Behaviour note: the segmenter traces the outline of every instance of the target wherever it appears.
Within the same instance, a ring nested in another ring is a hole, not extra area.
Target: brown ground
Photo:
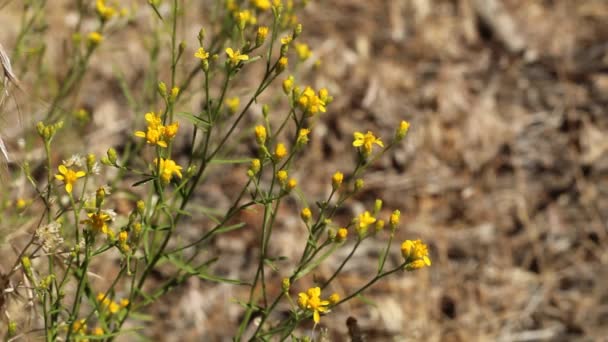
[[[336,99],[313,132],[309,152],[303,159],[297,175],[311,203],[326,196],[330,174],[353,163],[351,142],[353,130],[372,130],[388,138],[401,118],[409,120],[413,126],[405,142],[377,163],[366,178],[366,192],[350,203],[344,218],[372,205],[376,197],[384,198],[386,211],[401,209],[404,224],[397,239],[420,238],[431,245],[433,266],[427,270],[395,275],[365,293],[371,302],[354,300],[321,319],[334,341],[347,340],[346,318],[353,316],[369,341],[399,340],[442,341],[601,341],[608,332],[608,173],[608,115],[608,3],[600,0],[504,1],[503,11],[484,12],[493,1],[459,0],[404,0],[384,1],[340,0],[319,2],[314,0],[300,18],[305,28],[303,39],[311,45],[322,64],[311,84],[328,87]],[[159,340],[228,340],[243,310],[233,299],[244,300],[248,289],[191,279],[149,310],[154,319],[147,333]],[[144,13],[140,25],[125,34],[130,44],[110,40],[101,55],[112,60],[96,59],[89,83],[83,87],[82,94],[100,91],[101,96],[82,95],[80,101],[94,108],[96,127],[104,127],[103,133],[90,131],[88,148],[99,153],[124,142],[130,122],[117,124],[125,102],[117,89],[112,62],[126,70],[126,78],[134,88],[142,81],[138,72],[147,67],[135,57],[144,42],[135,33],[147,27]],[[221,251],[222,265],[215,271],[227,277],[250,278],[255,266],[245,261],[256,256],[256,223],[261,213],[253,211],[242,215],[249,228],[216,240],[212,250]],[[331,289],[344,294],[362,284],[373,272],[382,239],[375,239],[365,246]],[[275,254],[296,258],[304,233],[297,219],[284,215],[272,247]],[[243,169],[234,170],[208,189],[197,203],[222,207],[228,205],[232,187],[243,182]],[[200,22],[193,20],[203,12],[193,5],[188,22],[182,26],[181,36],[193,47]],[[337,253],[315,276],[329,276],[346,251]],[[194,220],[182,232],[185,239],[196,234],[205,223]],[[4,47],[11,49],[13,29],[0,33]],[[60,33],[65,25],[59,18],[50,27]],[[60,49],[50,43],[50,56],[60,56]],[[297,289],[307,288],[313,279],[304,279]],[[253,108],[251,122],[259,119],[259,108]],[[0,10],[0,23],[8,16]],[[132,327],[147,324],[133,320]]]

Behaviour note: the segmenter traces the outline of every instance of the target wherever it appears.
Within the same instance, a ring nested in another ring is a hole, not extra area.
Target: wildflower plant
[[[405,240],[401,245],[402,262],[389,267],[388,256],[400,252],[392,243],[402,219],[398,210],[384,218],[382,200],[353,217],[350,222],[339,222],[336,212],[363,189],[366,169],[407,135],[409,122],[397,123],[393,137],[384,141],[372,131],[353,132],[353,167],[336,170],[326,182],[331,191],[325,199],[309,202],[297,171],[317,122],[330,110],[333,98],[327,88],[316,89],[303,83],[304,77],[288,71],[315,54],[301,39],[303,29],[295,16],[308,2],[275,0],[219,1],[216,19],[198,33],[198,47],[188,47],[178,40],[178,23],[184,10],[178,0],[164,1],[172,5],[169,16],[159,9],[161,1],[147,1],[158,25],[168,25],[169,66],[165,66],[166,81],[154,79],[135,101],[136,119],[126,145],[108,149],[102,157],[85,151],[60,163],[56,156],[63,153],[56,141],[82,121],[66,113],[86,113],[84,109],[63,110],[87,73],[93,54],[112,38],[106,34],[123,29],[128,21],[128,10],[111,1],[97,0],[91,8],[82,3],[81,16],[96,20],[95,30],[86,33],[80,25],[73,34],[70,65],[42,121],[36,125],[39,144],[44,147],[44,159],[35,172],[27,160],[22,166],[22,174],[44,208],[29,242],[20,250],[6,279],[13,279],[10,301],[22,302],[25,297],[37,306],[34,325],[28,330],[11,320],[7,334],[41,335],[47,340],[113,340],[119,335],[135,332],[125,328],[125,323],[191,277],[248,287],[248,296],[236,299],[244,312],[234,331],[234,341],[297,338],[308,320],[316,326],[322,319],[385,277],[398,272],[417,270],[431,265],[428,248],[421,240]],[[254,276],[230,280],[213,274],[211,265],[223,256],[200,262],[202,254],[214,237],[240,229],[253,229],[235,221],[245,209],[262,211]],[[241,190],[231,195],[232,203],[223,213],[197,217],[210,223],[210,228],[197,232],[196,239],[184,242],[178,229],[197,216],[195,200],[214,180],[210,172],[227,164],[242,166],[247,179]],[[384,239],[387,245],[379,254],[377,273],[348,293],[331,293],[330,288],[361,245],[372,239]],[[301,257],[280,264],[270,250],[281,207],[291,197],[301,206],[288,214],[299,217],[307,238],[301,243]],[[339,249],[350,250],[326,280],[316,282],[313,273]],[[119,271],[103,285],[94,274],[96,265],[114,257],[119,260]],[[253,67],[263,71],[249,92],[236,91],[241,76]],[[160,264],[171,266],[171,272],[163,283],[151,285],[150,278]],[[196,94],[203,98],[199,112],[185,112],[180,104]],[[287,111],[281,112],[262,102],[262,94],[274,95],[272,103],[283,103]],[[287,275],[280,283],[281,293],[269,291],[278,274]],[[237,144],[253,146],[246,157],[234,153]],[[251,118],[250,111],[256,103],[261,103],[262,117]],[[271,313],[287,307],[290,315],[278,318]],[[129,204],[117,214],[115,210],[125,195]],[[22,36],[34,34],[25,27]]]

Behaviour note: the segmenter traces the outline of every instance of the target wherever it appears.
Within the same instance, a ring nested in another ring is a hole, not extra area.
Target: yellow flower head
[[[309,311],[313,313],[313,320],[315,324],[319,323],[320,319],[320,313],[328,312],[328,307],[331,303],[327,300],[321,300],[320,296],[321,294],[321,290],[318,286],[314,288],[309,288],[306,292],[302,292],[298,294],[298,305],[304,310]]]
[[[94,46],[99,44],[103,39],[103,35],[98,32],[92,32],[88,34],[87,39],[88,43]]]
[[[236,12],[234,15],[239,29],[243,30],[247,24],[254,24],[258,23],[256,18],[252,12],[248,10],[244,10],[242,11]]]
[[[74,333],[83,334],[87,333],[86,332],[87,327],[86,323],[86,319],[80,319],[82,320],[75,321],[73,324],[72,329]]]
[[[259,10],[263,11],[267,10],[271,7],[271,3],[270,0],[250,0],[250,3]]]
[[[340,298],[339,294],[335,293],[333,293],[328,299],[329,302],[333,305],[337,304],[340,300]]]
[[[105,1],[103,0],[97,0],[96,3],[96,11],[99,16],[103,21],[107,21],[108,20],[115,15],[116,15],[117,11],[113,7],[107,6],[105,5]]]
[[[266,129],[263,125],[259,125],[255,127],[255,131],[256,141],[257,141],[259,145],[264,145],[267,137],[267,134]]]
[[[237,97],[233,97],[231,98],[227,98],[225,102],[230,114],[235,114],[237,111],[239,107],[240,103],[240,99]]]
[[[231,64],[235,66],[239,64],[241,61],[245,61],[249,60],[249,56],[245,54],[241,54],[239,50],[235,51],[231,48],[227,48],[225,51]]]
[[[376,218],[375,218],[371,215],[369,211],[365,211],[365,212],[361,214],[358,217],[357,224],[356,228],[360,236],[364,236],[367,231],[369,225],[374,223],[376,222]]]
[[[287,183],[287,189],[290,190],[294,189],[297,185],[297,180],[293,178],[291,178]]]
[[[196,52],[194,56],[204,61],[205,59],[206,61],[209,57],[209,53],[205,51],[206,50],[202,47],[199,47],[199,48]]]
[[[277,160],[281,160],[282,159],[287,155],[288,151],[284,144],[282,143],[278,143],[275,148],[274,156]]]
[[[301,146],[307,144],[309,140],[308,136],[310,132],[310,129],[305,128],[301,128],[298,133],[298,137],[297,138],[296,143]]]
[[[251,164],[250,169],[253,175],[257,174],[260,171],[261,167],[261,163],[260,159],[256,159],[258,158],[251,160]]]
[[[381,147],[385,147],[384,146],[383,142],[378,138],[370,131],[365,134],[358,132],[354,132],[354,137],[353,146],[358,147],[364,156],[368,156],[372,153],[373,143]]]
[[[100,327],[96,327],[93,331],[93,335],[97,336],[101,336],[104,335],[104,330]]]
[[[55,175],[56,179],[64,182],[66,192],[71,193],[73,189],[73,184],[80,178],[84,177],[87,174],[83,171],[75,171],[69,168],[62,164],[58,168],[59,173]]]
[[[261,26],[259,27],[258,28],[256,38],[256,45],[258,46],[262,45],[265,41],[267,37],[269,30],[269,28],[265,26]]]
[[[286,95],[289,95],[291,92],[293,88],[295,81],[294,77],[291,74],[288,78],[283,81],[282,86],[283,90]]]
[[[420,240],[406,240],[402,243],[401,248],[402,255],[407,263],[405,267],[409,270],[419,269],[431,265],[431,261],[428,255],[428,247]]]
[[[300,60],[303,61],[307,60],[312,54],[312,53],[308,45],[303,43],[296,43],[295,46],[296,52]]]
[[[168,143],[176,136],[179,128],[179,124],[177,121],[166,126],[162,124],[162,118],[158,115],[152,112],[150,112],[145,114],[145,120],[147,121],[148,125],[146,132],[142,131],[136,131],[134,136],[141,138],[145,138],[148,144],[157,145],[164,148],[168,147]],[[176,95],[177,93],[179,90],[176,90]]]
[[[397,140],[402,140],[406,135],[409,129],[410,125],[410,123],[406,121],[401,121],[400,126],[397,128],[396,137]]]
[[[343,182],[344,174],[338,171],[334,173],[332,177],[332,186],[334,190],[339,188]]]
[[[338,229],[336,237],[338,242],[340,242],[345,241],[348,235],[348,230],[345,228],[341,228],[339,229]]]
[[[401,214],[399,210],[395,210],[391,215],[389,221],[390,225],[393,230],[396,229],[400,222],[400,218]]]
[[[108,231],[108,227],[107,222],[111,221],[112,217],[106,213],[102,211],[96,212],[87,214],[88,218],[80,222],[88,225],[91,230],[95,233],[101,232],[107,235]]]
[[[326,112],[326,102],[321,99],[314,91],[311,87],[306,87],[302,94],[300,96],[298,100],[298,104],[307,114],[312,115],[321,112],[323,113]]]
[[[287,45],[291,43],[293,39],[294,38],[290,35],[286,36],[285,36],[280,39],[282,45]]]
[[[301,211],[300,215],[302,219],[306,222],[309,222],[312,216],[312,213],[310,209],[308,208],[303,208]]]
[[[282,58],[281,56],[277,64],[277,68],[276,71],[280,73],[281,72],[285,70],[288,65],[288,58],[284,56]]]
[[[280,182],[278,183],[284,184],[287,182],[288,174],[288,172],[284,170],[279,170],[281,171],[278,171],[276,175],[277,175],[277,180]]]
[[[182,172],[181,174],[182,167],[176,164],[174,160],[168,159],[160,158],[160,164],[157,158],[154,161],[154,165],[158,165],[160,178],[163,184],[168,184],[171,180],[174,175],[178,178],[182,178]]]

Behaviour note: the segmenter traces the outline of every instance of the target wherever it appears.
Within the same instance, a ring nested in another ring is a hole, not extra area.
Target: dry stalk
[[[18,89],[22,89],[21,88],[20,84],[12,69],[10,60],[1,43],[0,46],[0,64],[2,68],[3,74],[3,90],[0,96],[0,110],[4,104],[4,100],[10,96],[9,89],[11,84],[15,85]],[[7,162],[10,161],[7,150],[0,135],[0,150],[3,156]]]

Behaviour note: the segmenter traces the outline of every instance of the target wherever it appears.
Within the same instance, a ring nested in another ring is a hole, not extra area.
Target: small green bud
[[[164,98],[168,97],[167,96],[167,87],[165,83],[161,81],[158,85],[158,91],[160,95]]]
[[[117,161],[117,153],[115,149],[113,148],[109,148],[107,151],[107,157],[109,161],[112,165],[115,165]]]
[[[375,201],[373,215],[374,213],[374,217],[375,216],[381,211],[383,203],[381,199],[376,199]]]
[[[354,188],[355,192],[357,192],[361,190],[364,186],[364,180],[360,178],[355,181]]]

